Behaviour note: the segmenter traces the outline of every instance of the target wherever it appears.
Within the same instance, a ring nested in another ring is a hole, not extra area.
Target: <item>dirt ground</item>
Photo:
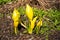
[[[8,4],[0,5],[0,15],[2,12],[2,17],[0,17],[0,40],[45,40],[45,35],[40,35],[42,34],[38,35],[34,34],[30,35],[31,34],[24,34],[21,32],[25,29],[23,28],[22,27],[20,31],[19,29],[19,34],[17,35],[14,34],[13,26],[13,22],[11,18],[11,13],[8,13],[13,10],[13,8],[21,6],[21,5],[23,6],[27,3],[29,3],[25,1],[24,4],[22,0],[22,4],[21,3],[21,1],[19,0],[17,1],[19,2],[13,2]],[[51,31],[51,34],[49,34],[48,39],[51,40],[60,40],[60,31]],[[29,1],[29,2],[31,6],[40,8],[40,1],[38,0],[39,1],[32,0],[34,1]],[[43,9],[45,9],[44,6]],[[15,5],[14,6],[14,4],[15,4]],[[52,5],[52,4],[51,3],[51,5]]]
[[[33,35],[28,34],[24,34],[21,32],[25,29],[23,28],[22,27],[20,31],[19,29],[19,34],[17,35],[14,34],[13,27],[13,23],[12,25],[13,22],[10,15],[12,14],[7,15],[5,14],[4,13],[2,18],[0,18],[0,40],[45,40],[45,35],[41,35],[40,33],[40,35],[32,34]],[[47,39],[52,40],[60,40],[60,31],[51,31],[51,34],[49,34],[49,38]]]
[[[45,40],[45,35],[41,35],[40,33],[40,35],[32,34],[33,35],[27,34],[23,34],[22,31],[23,30],[25,29],[23,28],[22,27],[20,31],[19,29],[19,34],[17,35],[14,34],[13,27],[13,23],[12,25],[13,22],[10,15],[12,14],[7,15],[5,14],[4,13],[2,18],[0,18],[0,40]],[[52,40],[60,40],[60,31],[51,31],[51,34],[49,34],[49,38],[47,39]]]

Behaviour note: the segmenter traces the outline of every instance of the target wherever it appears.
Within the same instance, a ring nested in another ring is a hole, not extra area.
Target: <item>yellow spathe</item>
[[[20,17],[20,14],[17,9],[14,9],[12,16],[13,21],[18,21]]]
[[[38,21],[37,26],[40,26],[38,27],[42,26],[42,17],[39,22]]]
[[[19,22],[20,14],[16,8],[15,8],[12,15],[12,18],[14,22],[14,31],[16,35],[17,33],[17,29]]]
[[[33,11],[32,7],[30,7],[27,3],[26,5],[26,14],[30,21],[33,19]]]
[[[30,35],[31,33],[32,35],[33,28],[34,28],[37,17],[36,17],[31,21],[30,30],[28,31]]]

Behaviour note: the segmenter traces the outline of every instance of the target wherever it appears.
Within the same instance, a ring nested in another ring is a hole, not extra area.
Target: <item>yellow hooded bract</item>
[[[42,26],[42,17],[39,22],[38,21],[37,26],[40,26],[38,27]]]
[[[13,21],[19,21],[20,15],[20,14],[17,9],[14,9],[12,16]]]
[[[27,3],[26,8],[26,14],[30,21],[33,19],[33,11],[32,7],[30,7]]]
[[[17,27],[19,23],[20,14],[17,9],[14,9],[12,16],[12,18],[14,22],[14,31],[16,35],[17,33]]]
[[[31,26],[30,26],[32,30],[34,28],[37,17],[35,17],[31,22]]]
[[[33,28],[34,28],[37,17],[35,17],[31,22],[30,26],[30,30],[27,32],[30,34],[32,34]]]

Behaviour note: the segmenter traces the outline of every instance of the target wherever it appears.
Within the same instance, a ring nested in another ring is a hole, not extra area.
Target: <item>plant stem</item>
[[[21,25],[25,28],[27,27],[21,22]]]
[[[17,36],[17,28],[15,26],[14,31]]]

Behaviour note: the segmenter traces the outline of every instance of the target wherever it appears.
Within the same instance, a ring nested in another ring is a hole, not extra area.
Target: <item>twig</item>
[[[21,25],[25,28],[28,28],[24,25],[21,21]]]

